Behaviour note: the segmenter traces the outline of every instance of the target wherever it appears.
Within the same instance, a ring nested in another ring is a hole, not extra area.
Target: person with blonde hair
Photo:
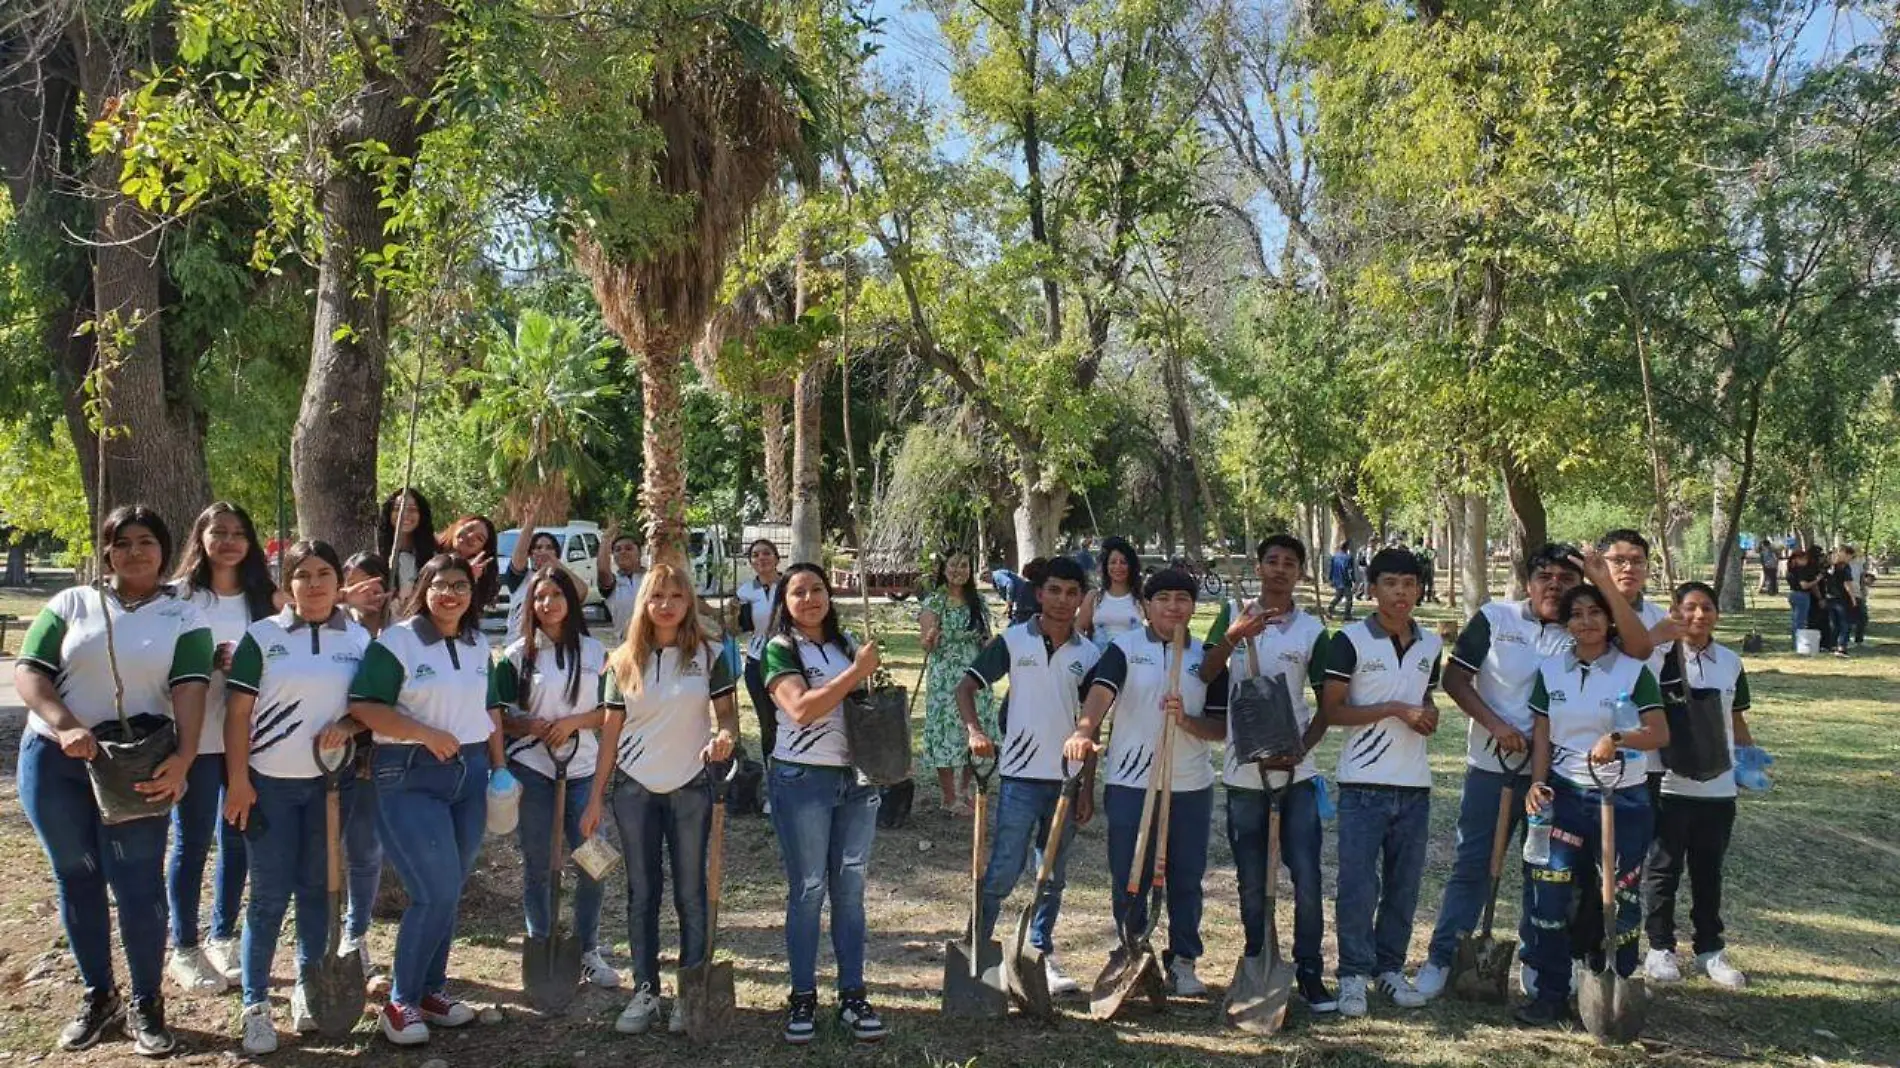
[[[645,1034],[659,1018],[659,914],[663,884],[662,849],[671,865],[681,941],[680,969],[704,964],[708,949],[707,855],[713,799],[712,778],[706,767],[730,759],[738,732],[734,693],[738,682],[697,607],[689,574],[671,562],[656,562],[642,583],[624,641],[608,658],[602,699],[605,709],[591,791],[580,825],[583,836],[591,836],[599,827],[610,782],[614,817],[627,870],[629,939],[635,980],[634,995],[614,1025],[621,1034]],[[676,1002],[667,1029],[682,1032],[685,1020]]]

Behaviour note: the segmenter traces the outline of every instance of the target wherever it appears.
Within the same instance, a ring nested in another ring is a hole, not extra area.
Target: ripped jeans
[[[837,962],[837,987],[840,992],[862,990],[866,934],[864,895],[869,856],[875,840],[879,789],[858,783],[854,768],[774,762],[768,775],[773,824],[788,882],[786,938],[792,992],[815,991],[821,908],[828,896],[831,906],[831,939]]]

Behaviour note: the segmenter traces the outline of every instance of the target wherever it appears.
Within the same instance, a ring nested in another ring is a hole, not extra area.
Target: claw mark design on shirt
[[[271,706],[261,711],[254,720],[251,751],[253,755],[267,751],[294,734],[301,723],[294,715],[302,702],[293,701],[284,706]]]

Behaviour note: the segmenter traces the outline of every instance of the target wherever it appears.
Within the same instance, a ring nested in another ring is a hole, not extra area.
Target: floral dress
[[[921,609],[934,613],[940,622],[941,637],[936,649],[930,654],[925,684],[924,760],[930,768],[961,768],[968,758],[967,736],[955,699],[955,690],[989,637],[987,631],[970,629],[968,608],[960,599],[953,604],[943,591],[933,591],[922,598]],[[993,695],[986,689],[975,694],[978,717],[986,733],[994,738],[1000,735]]]

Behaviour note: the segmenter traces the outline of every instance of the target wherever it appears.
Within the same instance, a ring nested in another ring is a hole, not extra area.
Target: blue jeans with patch
[[[1808,628],[1813,601],[1812,594],[1806,591],[1796,590],[1790,592],[1788,596],[1791,612],[1791,637],[1798,640],[1800,630]]]
[[[879,790],[876,786],[858,784],[854,768],[776,762],[768,773],[771,814],[788,883],[786,930],[789,976],[793,992],[815,991],[821,909],[828,896],[831,907],[831,941],[837,961],[837,985],[840,992],[862,989],[866,925],[863,899],[869,859],[875,840]]]
[[[983,879],[981,938],[991,938],[1005,901],[1025,874],[1033,881],[1041,865],[1055,809],[1062,791],[1062,782],[1004,777],[999,786],[992,849]],[[1029,943],[1044,951],[1054,950],[1053,933],[1059,914],[1066,877],[1066,866],[1075,828],[1072,812],[1057,847],[1046,897],[1033,903]]]
[[[1335,914],[1339,952],[1338,977],[1372,977],[1403,969],[1410,942],[1429,836],[1430,788],[1374,787],[1342,783],[1337,804],[1339,881]]]
[[[709,920],[708,853],[713,803],[711,783],[705,771],[671,793],[654,793],[622,773],[617,773],[610,801],[626,867],[629,939],[636,984],[650,984],[657,992],[660,981],[659,953],[664,851],[673,875],[673,898],[680,931],[680,968],[703,964],[707,953]]]
[[[1468,767],[1462,792],[1456,832],[1455,852],[1428,954],[1429,963],[1447,968],[1453,966],[1460,936],[1477,931],[1490,890],[1489,862],[1500,802],[1507,780],[1504,772]],[[1507,871],[1514,863],[1524,869],[1520,887],[1519,956],[1527,959],[1531,938],[1531,880],[1528,866],[1521,861],[1521,851],[1510,848],[1525,823],[1523,806],[1530,784],[1529,774],[1519,774],[1509,783],[1514,793],[1503,869]]]
[[[54,877],[62,926],[85,987],[94,991],[115,991],[111,940],[112,918],[107,891],[117,906],[120,938],[126,954],[132,994],[136,999],[160,995],[163,976],[167,911],[163,867],[169,819],[156,816],[107,827],[100,818],[85,762],[65,755],[57,742],[28,729],[22,737],[17,763],[17,791],[23,809],[46,854]]]
[[[1174,792],[1171,802],[1165,892],[1169,921],[1169,958],[1196,962],[1204,952],[1200,929],[1204,900],[1203,887],[1211,828],[1213,789]],[[1103,810],[1106,817],[1113,912],[1117,923],[1138,931],[1147,927],[1150,887],[1159,834],[1151,831],[1147,854],[1141,861],[1141,891],[1131,901],[1125,893],[1135,855],[1145,791],[1141,788],[1109,785],[1104,787]]]
[[[448,958],[453,943],[463,887],[477,860],[485,831],[489,760],[486,742],[465,744],[455,758],[441,762],[420,744],[378,745],[372,760],[383,845],[411,900],[400,923],[392,972],[392,1001],[415,1007],[428,995],[441,993],[446,986]]]
[[[526,929],[530,938],[549,935],[552,878],[553,812],[556,780],[515,761],[509,766],[522,787],[517,834],[523,865],[523,895]],[[577,868],[577,885],[572,898],[575,936],[580,939],[584,950],[596,950],[604,893],[603,884]],[[563,811],[564,834],[570,852],[584,842],[579,825],[590,795],[593,776],[566,779],[567,795]]]
[[[222,753],[197,756],[187,776],[187,792],[172,810],[171,824],[173,835],[168,861],[167,885],[173,945],[187,950],[200,944],[199,913],[204,874],[214,840],[218,849],[213,876],[213,903],[209,935],[214,940],[232,939],[237,931],[247,870],[246,843],[242,834],[221,818],[224,801],[225,759]]]
[[[1280,837],[1281,859],[1289,870],[1294,887],[1294,924],[1293,957],[1299,973],[1320,976],[1322,969],[1323,909],[1321,858],[1322,832],[1316,783],[1311,779],[1291,785],[1280,793],[1281,820]],[[1278,876],[1267,870],[1270,809],[1266,791],[1229,786],[1226,790],[1228,835],[1235,862],[1246,957],[1258,956],[1265,947],[1266,899],[1267,880]]]
[[[378,895],[384,861],[384,856],[378,824],[379,806],[373,783],[366,778],[345,780],[346,804],[343,840],[348,896],[344,930],[347,937],[360,940],[366,935],[371,923],[374,904]]]
[[[245,1006],[268,1003],[272,961],[286,914],[295,899],[298,973],[319,959],[328,936],[327,898],[326,791],[323,778],[278,778],[252,772],[250,778],[258,798],[249,819],[262,821],[262,833],[249,843],[250,891],[242,940],[242,987]]]
[[[1601,921],[1577,935],[1595,944],[1573,947],[1569,919],[1576,894],[1589,894],[1601,901],[1598,867],[1601,850],[1600,792],[1552,777],[1554,811],[1549,864],[1533,869],[1531,952],[1523,959],[1538,971],[1538,998],[1561,1004],[1570,998],[1570,959],[1583,950],[1593,968],[1602,965]],[[1653,812],[1647,788],[1639,784],[1612,793],[1613,845],[1616,862],[1616,972],[1625,978],[1636,969],[1643,916],[1639,882],[1653,834]]]

